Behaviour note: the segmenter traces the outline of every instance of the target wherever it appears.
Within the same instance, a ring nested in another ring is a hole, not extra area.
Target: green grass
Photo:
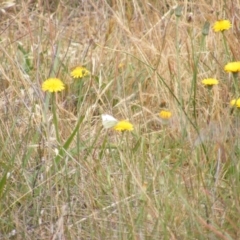
[[[234,1],[234,8],[225,1],[178,1],[178,9],[175,1],[138,0],[84,1],[35,1],[29,2],[18,0],[1,3],[0,64],[0,105],[1,109],[0,128],[0,239],[186,239],[215,239],[234,240],[240,238],[240,179],[239,110],[230,106],[230,101],[238,96],[239,75],[224,72],[224,66],[230,61],[239,61],[239,42],[237,17],[240,1]],[[134,126],[134,131],[121,133],[103,128],[101,117],[103,113],[111,114],[118,119],[128,119]],[[65,83],[65,90],[56,94],[44,93],[40,86],[48,77],[57,77]],[[223,33],[216,33],[211,29],[217,19],[230,19],[233,28]],[[79,80],[74,80],[69,74],[76,65],[84,65],[92,74]],[[210,90],[204,87],[201,82],[205,78],[217,78],[220,84]],[[159,116],[161,109],[167,109],[173,113],[169,123],[164,125]],[[202,33],[203,29],[209,25],[209,32]],[[176,10],[181,12],[176,17]]]

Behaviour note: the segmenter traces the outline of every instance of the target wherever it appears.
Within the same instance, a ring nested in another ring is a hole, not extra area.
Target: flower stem
[[[228,60],[229,61],[231,61],[230,56],[227,45],[226,36],[224,35],[224,31],[222,31],[224,45]]]
[[[238,73],[234,73],[232,74],[233,76],[233,82],[236,95],[239,97],[239,93],[238,82]]]
[[[56,104],[56,94],[53,94],[52,101],[52,107],[53,119],[53,123],[55,127],[56,137],[56,138],[59,144],[60,136],[59,138],[58,123],[57,115]]]
[[[75,84],[76,84],[75,87],[76,85],[76,90],[77,100],[78,98],[77,103],[77,111],[79,111],[83,98],[82,92],[83,93],[82,89],[83,87],[83,83],[84,83],[82,79],[78,79],[80,80],[77,80]]]

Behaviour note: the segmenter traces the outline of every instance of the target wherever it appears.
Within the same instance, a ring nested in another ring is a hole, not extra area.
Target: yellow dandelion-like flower
[[[240,108],[240,98],[236,99],[231,100],[230,105],[234,107]]]
[[[216,32],[225,31],[225,30],[229,30],[231,27],[232,26],[230,21],[228,20],[219,20],[215,22],[213,26],[213,30]]]
[[[169,124],[170,122],[171,116],[172,118],[172,113],[170,111],[166,110],[162,110],[162,112],[161,110],[159,114],[161,121],[161,123],[165,125],[165,124]]]
[[[121,69],[125,67],[125,65],[122,61],[118,66],[118,69]]]
[[[56,78],[50,78],[46,80],[45,80],[42,85],[42,89],[43,91],[56,92],[64,90],[65,88],[64,84],[60,79]]]
[[[133,125],[128,121],[126,120],[121,120],[123,121],[119,121],[114,127],[114,130],[119,131],[133,131],[134,129]]]
[[[86,68],[82,66],[80,66],[76,67],[71,73],[71,76],[74,78],[82,78],[86,76],[90,75],[90,73]]]
[[[202,84],[208,87],[212,87],[213,85],[217,85],[219,83],[217,79],[211,78],[206,78],[208,79],[203,79],[202,82]]]
[[[231,62],[225,65],[224,70],[227,72],[234,72],[232,73],[240,72],[240,63],[239,61],[237,62]]]
[[[161,110],[163,111],[160,111],[159,115],[161,119],[165,120],[169,120],[171,118],[172,114],[171,112],[166,110]]]

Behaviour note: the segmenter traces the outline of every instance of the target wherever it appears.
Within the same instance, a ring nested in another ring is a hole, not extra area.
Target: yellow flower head
[[[234,107],[240,108],[240,98],[236,99],[231,100],[230,105]]]
[[[63,83],[60,79],[56,78],[50,78],[46,80],[45,80],[42,85],[42,89],[43,91],[56,92],[61,91],[65,89],[65,87]]]
[[[236,72],[240,72],[240,62],[231,62],[227,64],[226,64],[224,68],[225,71],[227,72],[231,72],[235,73]]]
[[[121,69],[125,67],[125,65],[122,61],[120,64],[119,62],[118,69]]]
[[[213,85],[217,85],[219,83],[217,79],[211,78],[206,78],[208,79],[203,79],[202,82],[202,84],[208,87],[212,87]]]
[[[219,20],[215,22],[213,28],[215,32],[221,32],[219,31],[229,30],[231,28],[231,24],[229,20]]]
[[[85,67],[79,66],[77,67],[71,72],[71,76],[74,78],[82,78],[89,75],[90,73]]]
[[[169,120],[171,118],[172,114],[171,112],[166,110],[161,110],[163,111],[160,111],[159,115],[162,120]]]
[[[126,120],[121,120],[123,121],[119,121],[114,127],[114,130],[119,131],[133,131],[134,129],[133,125],[128,121]]]
[[[170,111],[166,110],[162,110],[162,112],[161,110],[159,114],[161,122],[161,123],[165,125],[170,123],[170,118],[172,117],[172,113]]]

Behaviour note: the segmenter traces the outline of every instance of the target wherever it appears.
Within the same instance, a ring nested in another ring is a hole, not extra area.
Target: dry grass
[[[240,4],[239,0],[233,2],[209,0],[189,1],[124,0],[54,1],[16,1],[0,2],[0,19],[1,23],[0,38],[0,81],[0,106],[1,110],[0,131],[0,174],[0,239],[173,239],[239,239],[240,191],[239,160],[240,156],[239,129],[239,113],[235,110],[231,115],[230,100],[238,97],[238,90],[233,83],[233,75],[224,72],[223,67],[228,61],[239,60],[239,22]],[[56,101],[57,126],[52,102],[46,103],[49,96],[40,90],[42,82],[51,76],[58,77],[67,85],[65,91],[57,94]],[[118,119],[129,118],[135,128],[133,132],[120,134],[102,127],[101,113],[113,114]],[[210,28],[217,19],[230,19],[233,28],[223,33],[215,33],[211,28],[207,36],[202,35],[203,23],[210,22]],[[92,75],[78,82],[73,80],[69,74],[75,65],[85,65]],[[174,114],[169,125],[162,125],[158,113],[164,106]],[[209,77],[217,78],[221,83],[210,91],[201,85],[201,80]],[[182,8],[181,17],[175,16],[177,6]],[[224,36],[226,41],[227,51],[224,44]]]

